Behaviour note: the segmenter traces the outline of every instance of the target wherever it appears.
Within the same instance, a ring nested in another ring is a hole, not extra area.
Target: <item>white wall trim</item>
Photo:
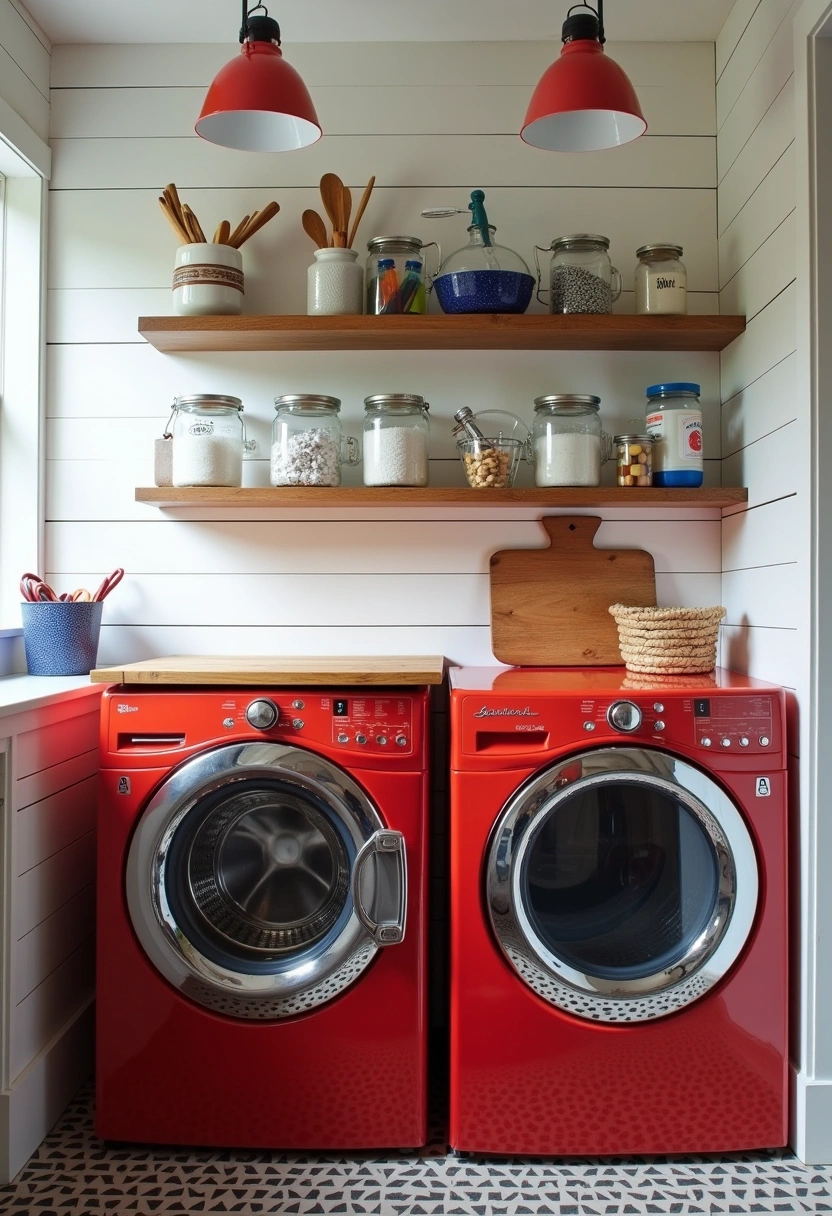
[[[827,934],[820,931],[832,915],[825,877],[832,859],[832,837],[824,809],[825,765],[832,734],[832,637],[827,618],[832,601],[832,528],[820,526],[825,511],[828,522],[831,486],[824,466],[832,456],[832,440],[827,413],[820,400],[832,390],[832,367],[826,334],[832,321],[832,297],[818,268],[832,257],[832,241],[824,229],[832,193],[832,160],[822,146],[832,130],[823,112],[832,102],[832,41],[820,35],[830,33],[831,0],[805,0],[794,21],[797,211],[807,222],[797,225],[797,338],[801,437],[798,448],[804,455],[808,503],[810,561],[804,564],[804,611],[800,665],[807,675],[809,694],[801,722],[802,778],[800,784],[800,929],[799,1024],[793,1088],[793,1148],[806,1164],[832,1163],[832,1041],[829,1036],[832,1011],[832,953]]]
[[[26,164],[32,173],[46,179],[51,178],[52,153],[49,147],[5,100],[0,97],[0,171],[8,176],[20,174],[20,168],[15,166],[7,167],[7,159],[10,153],[16,153]]]

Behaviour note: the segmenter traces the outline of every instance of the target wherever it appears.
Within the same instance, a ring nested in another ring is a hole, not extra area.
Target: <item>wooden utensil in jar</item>
[[[332,226],[332,238],[329,244],[337,246],[336,234],[342,229],[341,213],[343,198],[343,184],[337,175],[329,173],[322,176],[320,184],[321,197],[328,217]]]
[[[372,176],[363,194],[347,240],[347,246],[351,248],[353,247],[358,227],[366,209],[375,184],[375,176]]]
[[[305,232],[312,240],[318,248],[326,248],[329,244],[329,240],[325,223],[320,215],[315,210],[307,209],[302,213],[302,224]]]

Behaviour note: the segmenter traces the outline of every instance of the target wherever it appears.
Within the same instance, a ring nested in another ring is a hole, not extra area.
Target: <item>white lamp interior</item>
[[[307,120],[294,116],[271,111],[249,110],[222,111],[202,118],[195,124],[198,135],[212,143],[237,150],[257,152],[278,152],[296,150],[314,144],[321,136],[320,128]]]
[[[626,112],[600,109],[596,110],[573,110],[550,115],[535,121],[523,129],[522,136],[525,142],[539,149],[570,152],[602,150],[628,143],[638,138],[646,129],[646,122],[637,116]]]

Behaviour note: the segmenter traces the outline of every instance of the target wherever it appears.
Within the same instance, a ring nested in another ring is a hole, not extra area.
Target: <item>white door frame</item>
[[[824,278],[819,269],[832,263],[832,0],[804,0],[795,17],[795,126],[797,165],[797,338],[800,381],[796,387],[804,475],[798,496],[804,528],[795,540],[803,579],[803,614],[799,636],[802,641],[797,687],[806,690],[800,708],[799,868],[791,867],[799,908],[799,973],[793,980],[793,1032],[792,1143],[799,1157],[808,1164],[832,1164],[832,804],[825,769],[832,752],[832,270]]]

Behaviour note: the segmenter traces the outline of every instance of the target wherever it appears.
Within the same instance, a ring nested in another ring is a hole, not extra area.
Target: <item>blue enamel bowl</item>
[[[449,314],[482,313],[524,313],[530,304],[535,282],[533,276],[513,271],[491,270],[451,272],[437,276],[434,280],[434,286],[440,306],[444,312]]]

